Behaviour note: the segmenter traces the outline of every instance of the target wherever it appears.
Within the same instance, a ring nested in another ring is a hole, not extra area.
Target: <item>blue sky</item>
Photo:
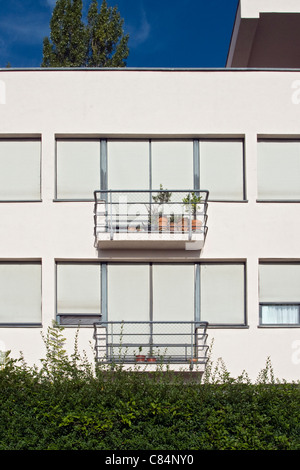
[[[225,66],[228,48],[231,36],[238,0],[108,0],[109,7],[117,5],[121,15],[124,19],[124,30],[130,34],[129,44],[130,52],[127,62],[127,67],[150,68],[155,67],[178,68],[221,68]],[[40,67],[42,59],[42,48],[43,38],[49,35],[49,24],[55,0],[0,0],[0,67],[5,67],[8,62],[15,68],[25,68]],[[84,17],[91,0],[83,0],[83,11]]]

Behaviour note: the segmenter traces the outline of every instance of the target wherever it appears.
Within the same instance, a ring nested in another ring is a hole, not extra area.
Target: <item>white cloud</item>
[[[151,27],[146,15],[146,11],[142,10],[141,15],[141,20],[139,25],[137,28],[131,27],[128,28],[130,37],[129,41],[131,47],[137,47],[143,43],[147,40],[149,36],[151,31]]]
[[[46,2],[51,9],[53,9],[56,3],[56,0],[46,0]]]

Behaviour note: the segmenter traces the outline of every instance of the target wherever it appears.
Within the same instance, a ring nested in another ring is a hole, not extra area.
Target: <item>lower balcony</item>
[[[161,189],[157,191],[94,191],[95,203],[94,219],[95,223],[95,246],[99,249],[166,249],[199,250],[203,249],[207,231],[207,211],[208,191],[169,191]]]
[[[131,321],[113,322],[100,322],[94,324],[94,333],[96,360],[98,364],[114,365],[121,364],[125,366],[132,366],[149,370],[159,367],[166,367],[176,370],[196,370],[200,372],[204,371],[207,360],[208,347],[207,342],[207,322],[165,322],[159,321],[137,322]]]

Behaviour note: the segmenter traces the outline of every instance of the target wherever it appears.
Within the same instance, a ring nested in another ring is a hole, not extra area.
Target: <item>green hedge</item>
[[[47,353],[41,368],[30,368],[21,359],[17,361],[7,357],[0,371],[0,450],[202,450],[300,450],[300,391],[298,383],[282,383],[274,379],[269,361],[254,385],[248,380],[246,374],[233,380],[221,363],[213,370],[209,366],[201,383],[184,382],[184,378],[157,371],[151,376],[125,372],[120,367],[113,371],[99,368],[95,372],[87,360],[79,358],[76,346],[73,354],[69,359],[63,349],[62,331],[57,328],[51,328],[46,339]]]

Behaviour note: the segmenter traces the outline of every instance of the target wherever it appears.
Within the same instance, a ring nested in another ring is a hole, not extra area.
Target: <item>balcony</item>
[[[97,364],[107,364],[112,366],[118,364],[140,366],[145,367],[150,370],[159,366],[167,366],[176,370],[183,370],[186,366],[188,371],[197,368],[198,371],[204,371],[207,360],[207,322],[167,322],[159,321],[137,322],[131,321],[111,322],[100,322],[94,324],[94,333],[96,360]]]
[[[161,189],[156,191],[123,191],[99,190],[94,192],[95,202],[94,218],[95,222],[95,246],[99,249],[166,249],[199,250],[203,248],[207,232],[207,211],[208,191],[201,190],[195,191],[170,191]]]

